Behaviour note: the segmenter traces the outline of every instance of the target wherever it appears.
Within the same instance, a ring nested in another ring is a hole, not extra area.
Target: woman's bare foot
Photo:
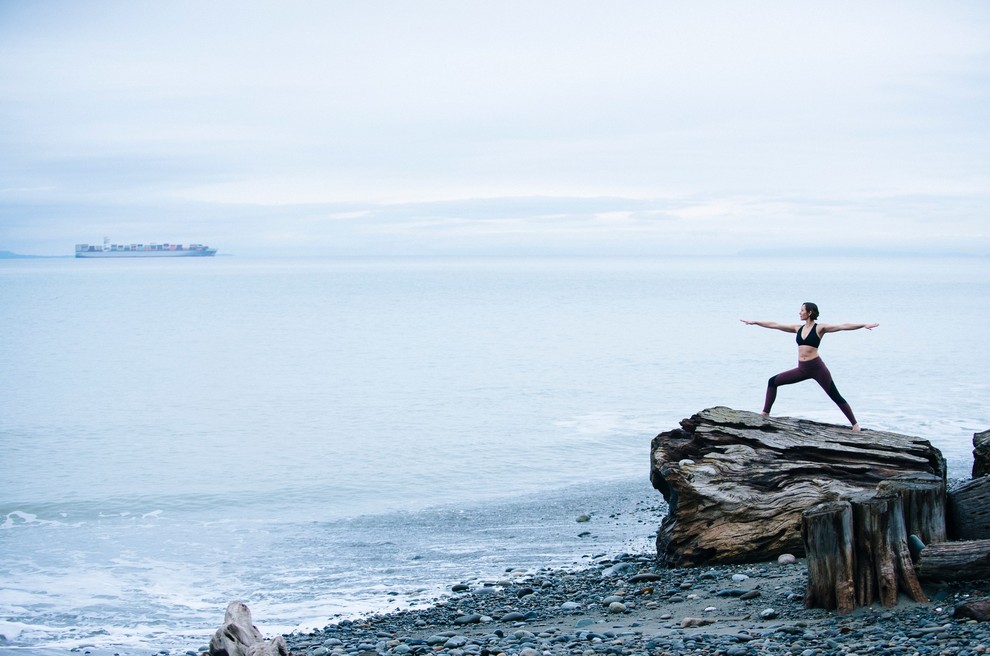
[[[856,432],[860,432],[862,430],[859,424],[857,423],[852,425],[852,431]]]
[[[769,417],[769,413],[767,412],[760,412],[761,416],[765,417]]]

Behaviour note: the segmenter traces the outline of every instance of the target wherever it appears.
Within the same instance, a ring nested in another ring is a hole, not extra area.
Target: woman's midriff
[[[807,361],[812,360],[818,357],[818,348],[804,345],[798,345],[798,357],[799,361]]]

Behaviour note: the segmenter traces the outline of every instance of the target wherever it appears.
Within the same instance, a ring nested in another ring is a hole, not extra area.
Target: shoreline
[[[990,623],[952,618],[957,603],[990,596],[990,580],[924,585],[930,601],[919,604],[904,597],[891,609],[875,604],[842,616],[830,611],[803,608],[803,594],[808,575],[803,558],[792,564],[766,563],[678,569],[657,569],[654,554],[622,554],[612,557],[599,557],[586,568],[572,571],[548,568],[524,571],[510,570],[497,580],[476,580],[450,586],[450,592],[428,607],[390,612],[337,622],[317,631],[284,635],[290,654],[324,656],[388,654],[398,656],[440,653],[456,656],[540,656],[572,654],[581,656],[696,653],[735,656],[747,654],[864,654],[878,651],[889,654],[980,654],[990,652]],[[254,619],[264,633],[264,618]]]

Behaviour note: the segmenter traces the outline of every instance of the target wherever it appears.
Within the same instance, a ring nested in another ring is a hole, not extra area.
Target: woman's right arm
[[[778,330],[791,333],[796,333],[800,326],[796,325],[791,325],[776,323],[777,322],[762,321],[740,320],[742,322],[747,325],[754,325],[766,328]]]

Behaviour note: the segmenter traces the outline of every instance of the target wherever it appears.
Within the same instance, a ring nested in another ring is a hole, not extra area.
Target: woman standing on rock
[[[792,325],[765,321],[740,320],[745,324],[795,333],[798,346],[798,367],[778,374],[769,379],[762,416],[768,416],[776,397],[777,387],[796,383],[810,379],[816,380],[851,422],[853,431],[861,430],[850,406],[840,394],[827,367],[818,355],[818,350],[823,334],[833,332],[862,329],[872,330],[880,324],[856,324],[850,323],[834,325],[815,323],[820,313],[817,305],[809,301],[801,305],[799,316],[804,323]]]

